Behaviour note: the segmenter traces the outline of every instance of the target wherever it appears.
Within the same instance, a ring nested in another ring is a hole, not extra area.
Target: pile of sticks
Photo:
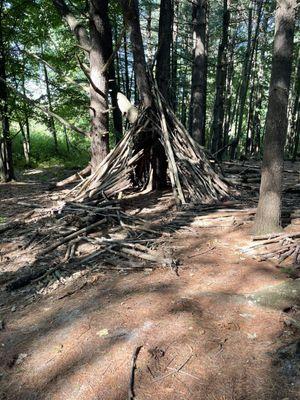
[[[138,118],[119,144],[112,150],[95,171],[78,185],[74,189],[70,194],[77,202],[83,202],[87,204],[96,204],[116,196],[127,189],[143,188],[149,183],[145,179],[151,180],[151,164],[149,154],[155,150],[153,146],[149,148],[157,138],[163,146],[168,165],[168,174],[172,187],[175,199],[178,204],[211,202],[231,196],[231,189],[225,178],[217,173],[209,160],[209,156],[202,147],[195,142],[167,104],[154,83],[153,88],[153,106],[140,112]]]
[[[155,243],[160,234],[154,227],[142,219],[128,214],[123,211],[117,201],[108,202],[96,206],[73,202],[66,203],[58,212],[60,237],[48,247],[41,250],[41,255],[48,254],[63,245],[67,246],[64,261],[66,262],[73,259],[77,248],[80,244],[85,243],[92,245],[93,251],[89,250],[89,254],[77,258],[75,262],[81,264],[86,264],[98,258],[104,266],[108,264],[120,269],[128,269],[143,268],[146,266],[141,262],[160,264],[158,265],[172,267],[177,263],[169,258],[165,258],[155,250],[156,245]]]
[[[278,265],[281,265],[284,261],[289,262],[296,268],[300,268],[300,232],[296,232],[292,233],[280,233],[267,236],[257,236],[252,239],[257,242],[248,247],[241,249],[242,253],[249,254],[257,258],[261,261],[265,261],[270,259],[274,259],[278,260]]]

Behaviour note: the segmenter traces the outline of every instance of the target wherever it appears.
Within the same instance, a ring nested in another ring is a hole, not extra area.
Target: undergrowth
[[[14,164],[16,168],[22,170],[26,168],[48,168],[57,166],[70,169],[83,168],[88,164],[90,158],[89,151],[89,141],[85,138],[75,134],[69,137],[69,147],[67,144],[66,139],[63,133],[58,132],[58,153],[55,150],[53,137],[47,131],[40,129],[35,129],[31,131],[30,142],[30,164],[26,166],[26,162],[23,150],[22,136],[19,133],[13,140],[13,146]]]

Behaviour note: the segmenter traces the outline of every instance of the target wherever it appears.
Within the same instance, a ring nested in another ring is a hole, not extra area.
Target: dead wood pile
[[[285,261],[290,262],[290,264],[296,268],[300,268],[300,232],[296,232],[292,233],[280,233],[272,235],[266,236],[257,236],[252,239],[257,242],[240,250],[244,253],[251,255],[257,258],[261,261],[265,261],[271,259],[277,260],[279,266]]]

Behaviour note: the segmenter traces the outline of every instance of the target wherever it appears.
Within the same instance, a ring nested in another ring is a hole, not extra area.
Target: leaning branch
[[[14,91],[16,94],[26,102],[36,108],[43,112],[45,114],[56,119],[57,120],[63,125],[72,130],[76,131],[76,132],[82,134],[80,135],[88,136],[88,133],[70,123],[60,116],[52,111],[46,108],[41,106],[31,99],[25,95],[19,92],[16,88],[0,77],[0,80],[6,83],[7,87]]]

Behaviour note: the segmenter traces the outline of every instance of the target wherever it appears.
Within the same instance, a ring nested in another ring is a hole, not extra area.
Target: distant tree
[[[216,82],[216,91],[213,114],[212,131],[212,144],[211,149],[213,153],[218,153],[218,158],[220,158],[221,154],[219,151],[223,146],[223,138],[224,116],[225,91],[226,85],[226,74],[227,70],[226,66],[227,60],[228,35],[230,19],[230,11],[228,7],[228,0],[223,0],[223,12],[222,35],[219,46],[218,53],[217,61]]]
[[[173,34],[172,33],[173,21],[174,13],[173,0],[161,0],[160,5],[159,29],[158,42],[157,58],[156,71],[156,78],[159,90],[167,101],[170,103],[171,76],[171,50]]]
[[[202,145],[205,145],[205,131],[206,109],[206,99],[207,77],[207,10],[208,4],[207,0],[195,0],[192,4],[193,42],[194,40],[193,59],[191,94],[191,134],[196,141]]]
[[[152,103],[152,99],[150,86],[146,70],[146,64],[144,48],[141,31],[139,13],[139,7],[138,0],[120,0],[121,5],[123,9],[125,20],[129,28],[130,33],[130,37],[134,62],[134,66],[135,76],[137,88],[139,92],[142,103],[145,107],[149,107]]]
[[[265,234],[275,232],[281,230],[282,184],[283,163],[284,147],[287,130],[287,109],[289,93],[292,62],[294,30],[295,28],[295,9],[297,0],[277,0],[277,7],[275,19],[275,32],[271,78],[269,92],[269,98],[264,146],[260,192],[258,207],[255,219],[254,230],[255,234]]]

